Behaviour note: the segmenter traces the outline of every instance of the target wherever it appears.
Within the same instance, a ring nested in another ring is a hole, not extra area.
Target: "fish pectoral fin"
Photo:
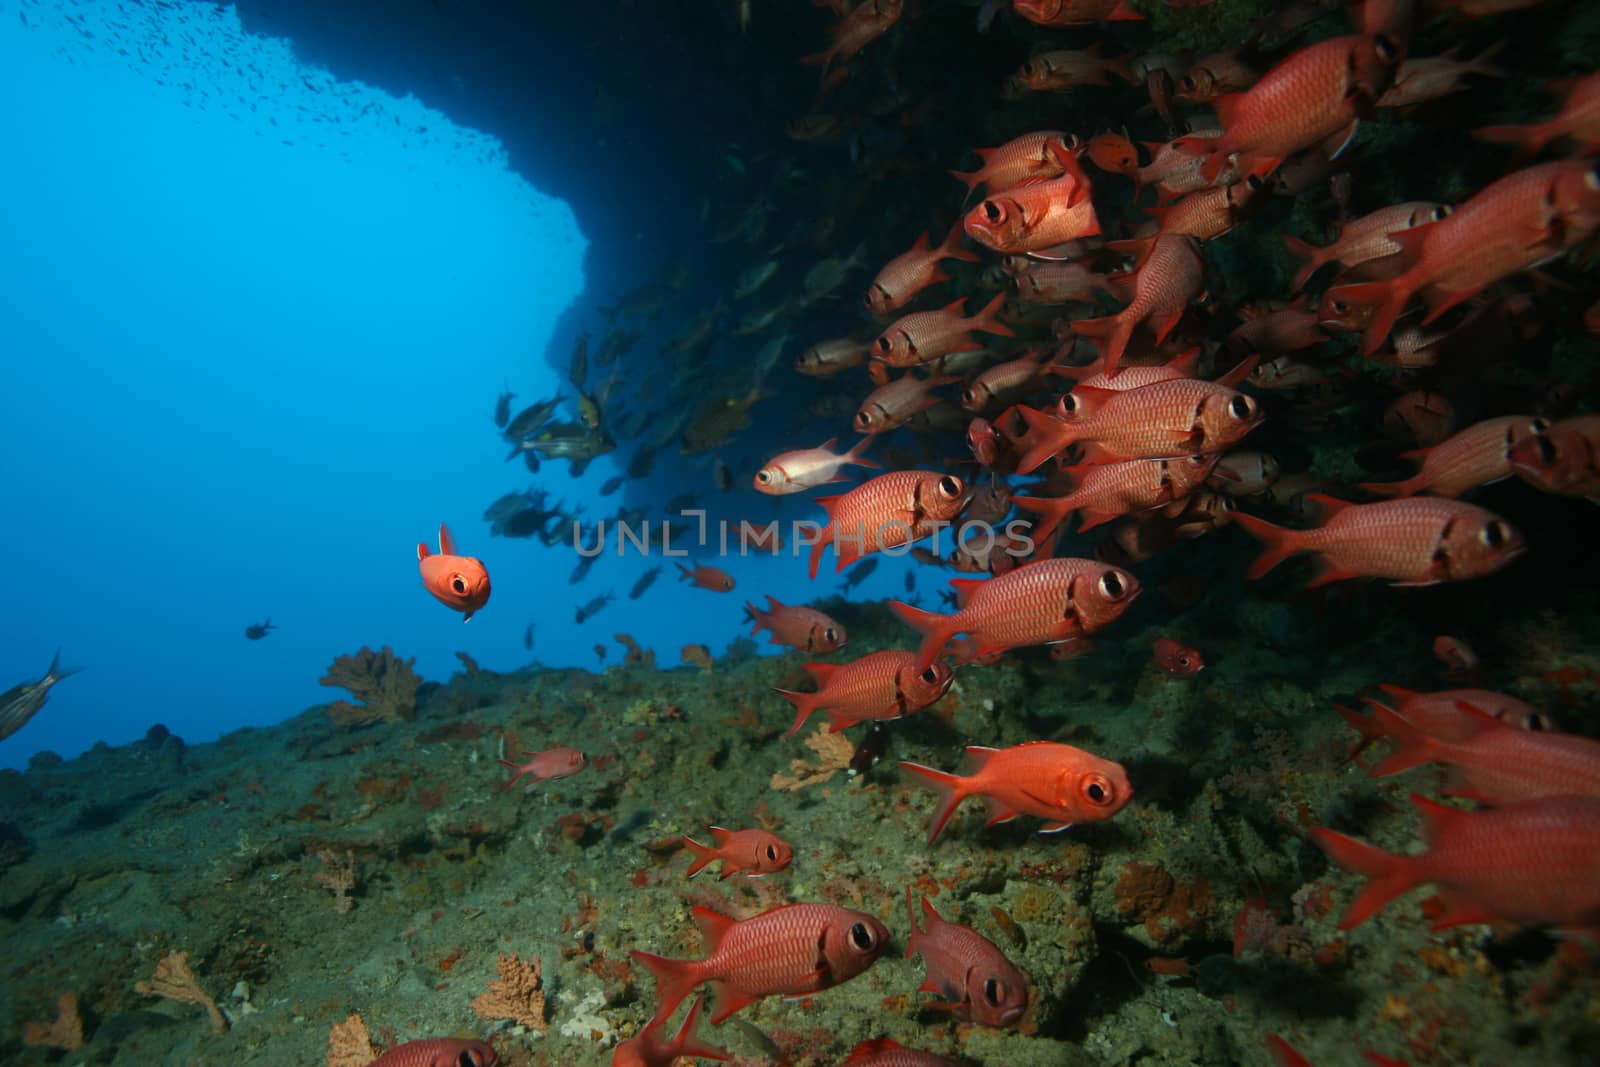
[[[1066,830],[1072,827],[1075,823],[1064,821],[1060,821],[1047,824],[1039,829],[1039,833],[1049,834],[1058,833]]]

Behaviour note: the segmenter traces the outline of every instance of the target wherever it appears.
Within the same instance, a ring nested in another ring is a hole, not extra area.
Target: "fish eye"
[[[1334,313],[1341,316],[1347,313],[1349,309],[1349,305],[1344,301],[1337,299],[1331,299],[1330,305]]]
[[[1176,660],[1178,666],[1186,668],[1190,665],[1190,658],[1185,654],[1180,654]]]
[[[1110,802],[1112,795],[1110,784],[1103,776],[1096,774],[1087,775],[1082,784],[1082,792],[1085,798],[1095,805],[1102,805]]]
[[[991,200],[985,200],[981,206],[986,216],[991,223],[998,223],[1003,217],[1003,211],[995,201]]]
[[[1550,425],[1548,421],[1542,418],[1536,417],[1529,421],[1528,431],[1534,435],[1544,435],[1548,430]]]
[[[1536,713],[1527,718],[1524,724],[1524,728],[1530,731],[1541,732],[1554,730],[1554,725],[1547,715]]]
[[[451,587],[454,592],[459,595],[465,595],[468,590],[465,580],[459,575],[454,575],[451,580]]]
[[[1257,191],[1263,188],[1263,181],[1257,176],[1253,174],[1246,176],[1245,183],[1247,187],[1253,191]]]
[[[461,1052],[457,1060],[457,1067],[484,1067],[483,1063],[476,1050],[468,1049]]]
[[[939,676],[936,667],[930,665],[920,676],[923,681],[932,684],[937,684]]]
[[[1229,413],[1236,419],[1243,420],[1253,417],[1255,404],[1250,397],[1239,395],[1231,399],[1228,406]]]
[[[849,935],[851,943],[858,949],[862,951],[871,951],[876,945],[876,938],[872,931],[865,923],[857,922],[850,927]]]
[[[772,844],[768,844],[765,851],[767,860],[776,862],[778,857],[776,848]]]
[[[1108,570],[1101,577],[1098,584],[1102,594],[1110,600],[1120,600],[1127,590],[1126,584],[1115,570]]]
[[[826,642],[832,643],[837,641],[838,637],[836,630],[832,627],[825,628],[823,636]]]
[[[763,470],[757,473],[756,480],[762,484],[768,484],[771,480],[770,472]]]
[[[1003,988],[997,978],[991,977],[985,981],[983,988],[983,994],[986,1001],[991,1005],[998,1006],[1001,1002]]]
[[[1510,530],[1504,522],[1497,520],[1487,524],[1480,533],[1480,538],[1487,548],[1497,549],[1502,547],[1510,541]]]
[[[1558,458],[1558,450],[1549,437],[1542,435],[1537,435],[1533,438],[1538,454],[1539,462],[1546,467],[1555,464]]]
[[[870,414],[864,411],[859,411],[855,417],[855,424],[863,428],[869,428],[872,423]]]
[[[1179,82],[1181,90],[1186,93],[1192,93],[1196,91],[1197,87],[1196,79],[1191,75],[1185,75]]]
[[[1397,58],[1398,48],[1389,38],[1383,35],[1378,35],[1374,40],[1374,51],[1378,59],[1385,63],[1391,63]]]
[[[952,476],[944,475],[938,483],[938,492],[947,498],[953,499],[959,496],[962,490],[962,483]]]
[[[1058,408],[1061,414],[1066,415],[1072,414],[1076,412],[1078,408],[1078,402],[1072,393],[1067,393],[1062,396],[1058,403]]]
[[[881,353],[888,354],[891,350],[891,343],[887,335],[882,335],[875,342],[875,346]]]
[[[1584,179],[1585,186],[1592,191],[1600,190],[1600,163],[1598,163],[1585,174]]]
[[[1451,205],[1439,205],[1430,213],[1433,221],[1439,221],[1450,216],[1453,212],[1455,208]]]
[[[963,391],[962,398],[964,404],[969,405],[976,403],[977,397],[976,390],[970,387]]]

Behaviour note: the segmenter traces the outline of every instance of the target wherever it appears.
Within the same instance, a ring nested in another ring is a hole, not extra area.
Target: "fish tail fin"
[[[864,458],[864,453],[876,438],[872,436],[865,436],[843,456],[843,464],[852,464],[873,469],[881,469],[882,464]]]
[[[695,858],[686,871],[687,876],[692,877],[718,857],[716,848],[702,844],[685,835],[681,838],[683,846],[690,851]]]
[[[952,637],[959,632],[959,624],[954,622],[956,616],[948,616],[919,609],[896,600],[889,602],[889,608],[904,622],[924,635],[914,670],[919,673],[929,668]]]
[[[1006,292],[1002,289],[991,300],[971,321],[971,329],[1007,337],[1015,336],[1014,331],[999,321],[998,313],[1006,298]]]
[[[779,689],[773,690],[788,700],[795,706],[797,713],[794,723],[785,736],[792,736],[797,733],[808,718],[816,709],[819,703],[817,693],[810,693]]]
[[[1394,740],[1394,747],[1390,754],[1372,768],[1370,773],[1374,778],[1393,775],[1439,758],[1437,740],[1425,733],[1399,714],[1380,704],[1371,705],[1377,730]]]
[[[1516,146],[1518,160],[1538,155],[1556,135],[1551,123],[1537,123],[1526,125],[1500,125],[1484,127],[1473,131],[1473,138],[1487,143]]]
[[[965,230],[959,218],[938,248],[942,254],[941,258],[950,258],[975,263],[980,261],[980,257],[974,252],[963,247],[962,243],[965,236]],[[950,172],[960,177],[965,181],[969,175],[960,172]]]
[[[1285,559],[1302,550],[1299,532],[1275,525],[1243,512],[1235,512],[1231,519],[1253,537],[1262,542],[1264,547],[1262,554],[1254,561],[1247,572],[1247,579],[1254,580],[1260,578]]]
[[[1365,483],[1358,483],[1358,488],[1375,495],[1385,497],[1401,497],[1414,495],[1425,485],[1420,475],[1417,475],[1401,481],[1378,483],[1369,482]]]
[[[704,1003],[704,998],[696,997],[672,1043],[673,1048],[678,1056],[703,1058],[721,1061],[727,1061],[730,1057],[726,1049],[708,1044],[695,1033]]]
[[[1119,314],[1093,319],[1080,320],[1072,323],[1071,328],[1074,334],[1100,339],[1100,348],[1103,361],[1103,372],[1108,378],[1114,376],[1119,361],[1132,335],[1133,324],[1124,314]]]
[[[1295,290],[1301,290],[1310,278],[1324,263],[1323,250],[1291,235],[1283,234],[1282,239],[1288,251],[1302,261],[1294,277],[1292,284]]]
[[[1369,882],[1347,909],[1338,924],[1341,929],[1350,929],[1365,921],[1418,882],[1415,863],[1411,858],[1385,852],[1373,846],[1342,834],[1323,828],[1311,828],[1310,835],[1335,862],[1368,878]]]
[[[1415,271],[1408,270],[1403,274],[1388,280],[1335,287],[1329,292],[1349,304],[1374,307],[1375,311],[1365,329],[1362,353],[1369,356],[1379,348],[1412,295],[1415,283],[1411,279]]]
[[[918,764],[901,760],[899,765],[922,783],[941,795],[941,801],[931,824],[928,840],[930,846],[934,843],[961,802],[968,794],[966,790],[967,779]]]
[[[663,1021],[671,1016],[681,1002],[693,989],[696,983],[690,965],[693,961],[671,959],[643,951],[635,950],[630,954],[632,959],[652,973],[656,980],[657,986],[658,1007],[651,1022]]]

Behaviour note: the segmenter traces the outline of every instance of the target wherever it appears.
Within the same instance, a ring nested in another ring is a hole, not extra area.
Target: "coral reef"
[[[414,717],[417,692],[422,681],[412,668],[416,658],[401,661],[387,645],[376,653],[364,645],[356,654],[337,657],[319,683],[324,686],[343,688],[349,691],[359,703],[338,700],[327,706],[326,713],[338,725],[357,726],[377,722],[394,722],[409,721]]]
[[[497,978],[491,982],[487,990],[471,1001],[470,1008],[479,1018],[492,1021],[507,1020],[533,1030],[544,1030],[546,1026],[545,1003],[540,960],[533,956],[523,963],[515,953],[500,953],[496,964]]]
[[[135,991],[142,995],[159,997],[183,1003],[200,1005],[204,1008],[213,1031],[218,1034],[226,1033],[228,1025],[213,997],[205,992],[188,964],[189,952],[179,951],[165,956],[159,961],[151,979],[135,983]]]

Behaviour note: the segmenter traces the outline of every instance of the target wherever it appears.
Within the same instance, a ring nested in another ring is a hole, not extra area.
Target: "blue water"
[[[671,664],[687,640],[720,648],[745,629],[738,605],[765,593],[799,601],[834,588],[810,585],[797,560],[725,563],[742,582],[732,597],[674,586],[670,560],[603,559],[583,584],[568,586],[573,551],[490,538],[481,512],[498,495],[539,483],[598,518],[617,506],[594,491],[632,452],[631,442],[576,481],[554,462],[535,480],[505,457],[490,418],[496,393],[509,381],[523,404],[555,393],[567,353],[545,354],[556,319],[584,290],[581,228],[565,204],[542,196],[506,168],[498,143],[425,107],[301,67],[286,42],[242,35],[231,8],[37,4],[0,11],[0,138],[10,162],[0,210],[0,397],[0,491],[11,530],[0,575],[0,689],[41,675],[59,645],[65,664],[86,669],[54,690],[46,709],[0,747],[0,765],[18,767],[41,748],[71,756],[99,740],[124,744],[158,721],[190,742],[281,719],[341,694],[316,684],[335,655],[388,643],[429,679],[447,678],[464,649],[487,668],[597,663],[591,646],[627,630]],[[446,520],[462,551],[485,559],[495,584],[491,604],[467,626],[421,590],[414,551]],[[610,588],[619,599],[585,626],[573,625],[573,607]],[[657,561],[668,569],[638,604],[624,598],[636,576]],[[640,280],[588,279],[596,305]],[[279,628],[264,641],[245,641],[244,628],[269,616]],[[900,569],[890,563],[867,586],[898,590]],[[533,654],[522,649],[528,623],[537,624]]]

